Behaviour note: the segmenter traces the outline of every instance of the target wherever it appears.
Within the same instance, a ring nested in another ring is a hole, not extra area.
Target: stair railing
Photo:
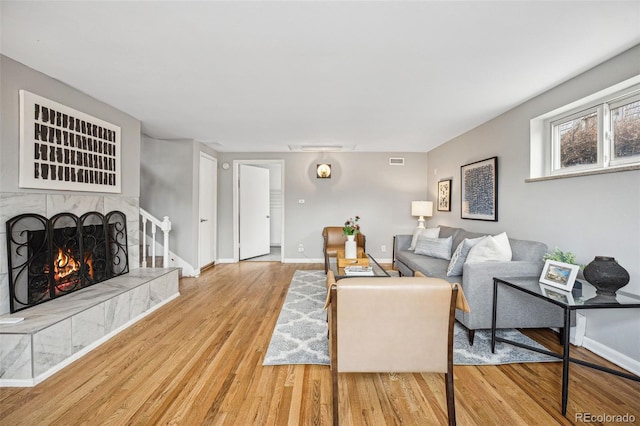
[[[152,240],[151,251],[151,267],[156,268],[156,233],[158,226],[164,235],[163,244],[163,266],[166,267],[169,265],[169,233],[171,229],[171,223],[168,216],[164,216],[163,220],[161,221],[153,216],[142,208],[140,208],[140,213],[142,224],[142,236],[143,240],[142,249],[142,267],[147,268],[147,246],[146,241],[147,231],[146,233],[147,222],[151,222],[151,236]]]

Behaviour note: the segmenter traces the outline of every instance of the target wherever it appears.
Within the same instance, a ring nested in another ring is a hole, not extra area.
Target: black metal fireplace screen
[[[48,219],[38,214],[22,214],[7,221],[7,248],[9,272],[10,310],[13,313],[129,272],[127,242],[126,215],[119,211],[113,211],[105,215],[97,212],[89,212],[79,217],[71,213],[60,213]]]

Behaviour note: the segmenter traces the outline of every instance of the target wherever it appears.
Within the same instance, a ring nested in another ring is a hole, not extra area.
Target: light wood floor
[[[0,425],[151,425],[160,424],[183,425],[218,424],[251,425],[289,424],[331,425],[331,380],[328,366],[262,366],[262,361],[291,278],[296,269],[321,269],[321,265],[246,262],[212,267],[199,278],[182,278],[180,285],[182,295],[34,388],[0,388]],[[560,362],[497,366],[458,366],[454,367],[457,418],[459,425],[529,425],[574,424],[578,413],[617,415],[631,414],[640,423],[640,384],[572,364],[567,418],[560,415]],[[446,418],[443,374],[347,374],[340,379],[341,419],[344,425],[372,425],[399,424],[418,425],[445,424]],[[558,350],[556,335],[547,329],[527,333],[551,349]],[[604,361],[585,350],[577,349],[574,353],[591,360]]]

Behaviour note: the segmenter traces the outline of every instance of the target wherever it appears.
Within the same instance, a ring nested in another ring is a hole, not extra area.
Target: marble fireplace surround
[[[127,238],[129,262],[129,270],[132,271],[139,267],[139,197],[128,197],[109,195],[66,195],[43,193],[0,193],[0,315],[10,312],[9,297],[9,285],[7,255],[6,222],[13,217],[25,213],[36,213],[48,218],[63,212],[69,212],[79,216],[88,212],[95,211],[105,214],[111,211],[118,210],[124,213],[127,219]]]
[[[179,296],[179,268],[139,268],[128,273],[53,300],[10,315],[1,315],[0,319],[15,318],[25,318],[16,324],[0,324],[0,386],[13,387],[27,387],[36,385],[165,304]]]
[[[33,386],[80,357],[151,312],[179,295],[178,288],[179,273],[177,269],[139,269],[139,198],[106,194],[61,194],[26,192],[15,193],[1,192],[0,197],[0,318],[13,317],[25,317],[24,321],[13,325],[5,324],[0,325],[0,386]],[[34,307],[10,315],[6,230],[6,220],[24,213],[36,213],[48,218],[60,212],[70,212],[78,216],[91,211],[96,211],[104,214],[114,210],[122,211],[127,217],[129,273]]]

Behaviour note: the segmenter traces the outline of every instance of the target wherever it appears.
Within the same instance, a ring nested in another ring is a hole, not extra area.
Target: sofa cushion
[[[511,261],[512,257],[512,252],[508,238],[505,232],[494,236],[488,236],[477,243],[469,252],[466,261],[470,263],[476,262],[495,261]]]
[[[452,236],[455,242],[457,235],[460,231],[464,231],[460,228],[456,228],[445,226],[439,226],[440,230],[440,233],[439,238],[446,238],[450,236]]]
[[[542,262],[542,258],[548,250],[547,245],[541,242],[524,240],[510,239],[509,240],[512,251],[512,261],[525,261]]]
[[[409,250],[414,250],[416,246],[418,237],[422,235],[429,238],[439,238],[440,228],[436,227],[437,228],[416,228],[414,232]]]
[[[455,250],[459,245],[462,242],[466,239],[474,239],[489,235],[490,234],[473,232],[462,229],[459,229],[454,236],[453,245],[452,249]]]
[[[441,259],[449,260],[451,257],[451,247],[453,239],[451,235],[447,238],[430,238],[420,235],[418,237],[418,241],[415,248],[415,254],[423,255]]]
[[[447,272],[447,276],[455,276],[462,275],[464,262],[466,261],[469,251],[486,236],[482,236],[474,239],[466,238],[458,245],[452,256]]]
[[[433,257],[416,254],[413,251],[403,250],[396,253],[396,259],[401,262],[413,271],[419,271],[427,276],[432,277],[445,278],[449,261],[444,259],[433,258]]]

